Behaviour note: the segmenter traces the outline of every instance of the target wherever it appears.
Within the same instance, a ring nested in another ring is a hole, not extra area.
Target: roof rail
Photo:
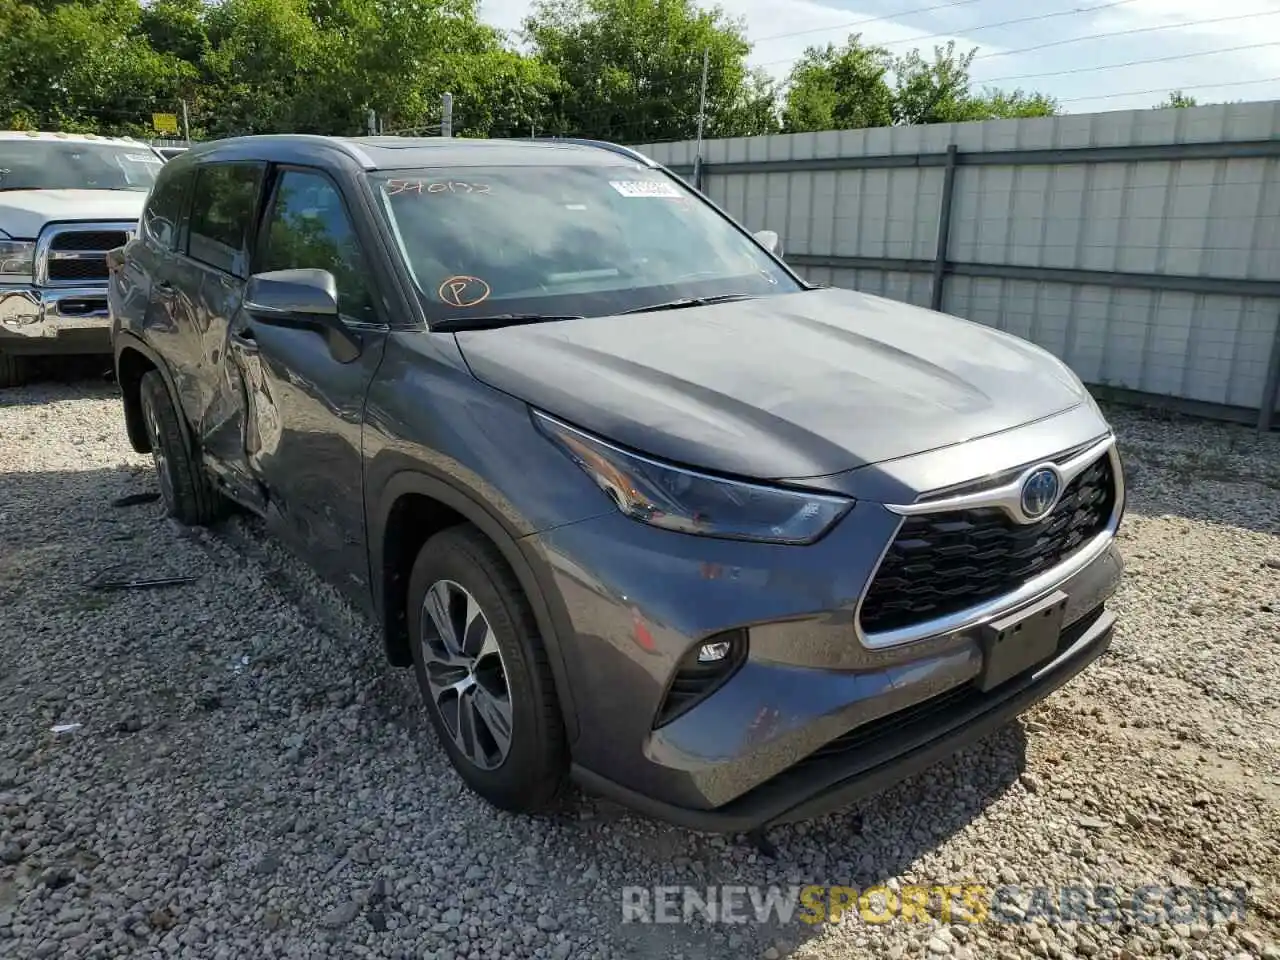
[[[591,147],[608,151],[650,166],[658,165],[653,159],[634,149],[613,142],[584,138],[562,137],[538,137],[533,139],[538,142],[563,143]]]

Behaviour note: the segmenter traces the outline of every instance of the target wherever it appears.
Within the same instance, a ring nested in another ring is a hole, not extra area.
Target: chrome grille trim
[[[1125,488],[1123,472],[1114,435],[1110,435],[1057,467],[1064,476],[1064,485],[1084,471],[1103,455],[1110,457],[1114,497],[1111,514],[1104,528],[1063,562],[1025,582],[1015,590],[971,607],[929,620],[896,629],[868,633],[863,631],[861,621],[863,603],[899,533],[907,516],[984,507],[1005,508],[1010,484],[977,493],[903,505],[885,505],[887,509],[903,518],[894,528],[859,596],[853,618],[855,633],[860,643],[870,649],[883,649],[980,626],[1017,607],[1031,603],[1050,593],[1062,583],[1079,573],[1105,553],[1115,538],[1125,507]],[[1033,471],[1048,458],[1019,473],[1020,478]]]
[[[35,286],[54,287],[91,286],[99,284],[106,287],[105,264],[106,250],[88,249],[57,249],[59,239],[76,234],[92,234],[115,233],[122,234],[125,243],[136,234],[137,221],[99,221],[89,222],[57,223],[46,226],[38,237],[35,251],[34,280]],[[68,278],[64,279],[50,278],[49,266],[51,261],[81,262],[99,260],[104,264],[104,276],[100,279]]]

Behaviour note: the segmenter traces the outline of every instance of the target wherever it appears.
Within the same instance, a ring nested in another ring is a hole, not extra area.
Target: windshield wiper
[[[623,311],[620,315],[676,309],[752,299],[756,298],[752,295],[740,294],[728,294],[708,297],[692,297],[680,298]]]
[[[510,313],[484,316],[453,317],[436,322],[429,327],[433,331],[462,331],[492,329],[509,326],[555,321],[585,319],[580,315],[558,315],[527,313]]]

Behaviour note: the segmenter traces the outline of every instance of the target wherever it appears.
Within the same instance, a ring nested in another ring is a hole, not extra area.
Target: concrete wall
[[[711,198],[751,229],[774,229],[783,237],[784,257],[810,279],[942,309],[1029,338],[1064,359],[1086,382],[1199,402],[1229,415],[1258,410],[1267,388],[1280,314],[1280,101],[1173,110],[1118,112],[1055,118],[728,139],[704,142],[703,188]],[[956,146],[949,231],[940,301],[933,300],[940,223],[948,174],[946,152]],[[642,151],[692,179],[693,142],[640,145]]]

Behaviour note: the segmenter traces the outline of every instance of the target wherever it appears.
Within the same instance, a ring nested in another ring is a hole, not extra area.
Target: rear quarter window
[[[193,171],[188,170],[176,173],[162,174],[153,189],[144,210],[142,221],[147,238],[160,246],[170,249],[178,247],[178,227],[193,178]]]
[[[197,168],[189,230],[188,255],[198,261],[242,279],[248,276],[250,230],[256,215],[259,194],[265,168],[262,163],[210,163]]]

